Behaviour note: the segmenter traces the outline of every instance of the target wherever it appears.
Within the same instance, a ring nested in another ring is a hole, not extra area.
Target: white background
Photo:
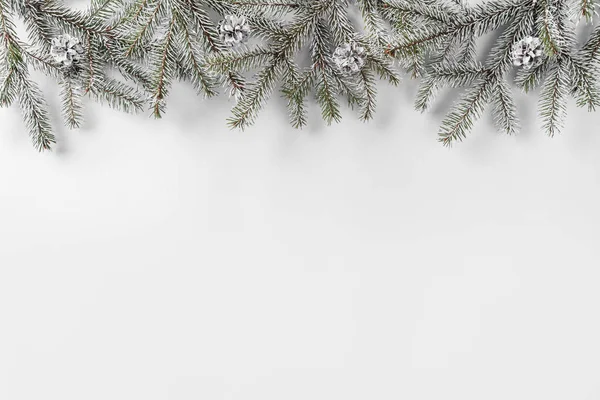
[[[535,100],[518,97],[524,131],[512,138],[495,132],[487,116],[465,142],[447,150],[436,142],[436,132],[446,104],[427,116],[411,110],[415,87],[411,82],[396,90],[382,84],[376,121],[363,125],[349,112],[341,124],[325,128],[313,106],[309,128],[298,132],[288,126],[282,101],[272,101],[253,128],[241,133],[224,127],[230,104],[224,99],[203,101],[182,85],[176,85],[166,118],[156,122],[145,115],[129,116],[91,104],[86,111],[87,123],[81,131],[58,130],[59,143],[53,153],[39,154],[32,149],[16,108],[0,111],[0,400],[190,400],[245,399],[268,400],[396,399],[527,400],[600,400],[600,248],[600,116],[572,107],[565,132],[552,140],[536,129]]]

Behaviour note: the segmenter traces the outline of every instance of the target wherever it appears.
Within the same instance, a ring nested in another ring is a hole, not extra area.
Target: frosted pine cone
[[[50,54],[53,58],[55,62],[66,68],[70,68],[79,61],[84,53],[84,49],[81,44],[78,38],[72,37],[66,33],[51,40],[51,45]]]
[[[513,64],[516,66],[522,66],[526,69],[529,69],[539,62],[543,53],[542,44],[540,38],[528,36],[515,44],[512,52]]]
[[[249,24],[244,16],[239,17],[231,15],[227,15],[219,24],[218,29],[220,38],[222,42],[231,47],[239,45],[247,40],[251,30]]]
[[[362,69],[366,62],[366,49],[355,42],[349,42],[337,47],[334,52],[332,58],[338,70],[345,75],[351,75],[357,73]]]

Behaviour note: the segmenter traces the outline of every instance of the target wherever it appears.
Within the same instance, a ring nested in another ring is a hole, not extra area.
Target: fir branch
[[[228,125],[233,128],[245,128],[253,123],[261,107],[272,92],[283,67],[283,61],[274,60],[257,74],[257,79],[244,93],[240,100],[232,110],[232,116],[228,120]]]
[[[314,81],[315,75],[313,70],[307,71],[301,76],[299,69],[294,63],[290,63],[286,66],[289,72],[283,86],[282,92],[288,99],[288,109],[291,123],[294,128],[301,128],[307,124],[307,112],[305,106],[305,99],[309,92]]]
[[[340,106],[333,89],[335,87],[333,78],[328,70],[322,70],[317,74],[317,78],[315,83],[316,87],[316,96],[318,104],[320,105],[323,118],[328,125],[334,122],[339,122],[341,119]]]
[[[315,27],[315,33],[311,44],[312,62],[312,67],[316,74],[316,96],[317,102],[321,108],[323,118],[328,125],[334,122],[339,122],[341,119],[340,107],[336,97],[336,87],[333,76],[335,75],[334,69],[330,66],[327,51],[327,44],[331,39],[331,34],[322,20],[319,20]],[[344,80],[341,76],[339,80]]]
[[[56,140],[51,128],[49,116],[46,105],[40,92],[38,86],[25,75],[19,76],[19,102],[23,115],[25,123],[32,141],[33,145],[38,151],[49,150]]]
[[[480,79],[484,79],[491,73],[490,69],[484,67],[476,62],[471,64],[452,63],[438,64],[430,65],[428,73],[430,79],[438,84],[447,85],[453,87],[460,87],[470,85],[475,81]]]
[[[597,13],[596,8],[597,7],[596,0],[579,0],[578,9],[578,17],[583,17],[588,23],[592,22],[594,17]]]
[[[536,65],[529,69],[520,69],[517,74],[515,80],[515,84],[519,87],[526,93],[527,93],[535,89],[542,81],[544,76],[547,72],[549,64],[546,60]]]
[[[373,118],[375,112],[376,104],[376,89],[375,80],[373,74],[367,68],[363,68],[360,72],[360,84],[364,91],[366,95],[364,100],[361,105],[361,112],[360,117],[362,121],[367,121]]]
[[[492,99],[492,115],[496,126],[507,134],[512,135],[516,133],[519,129],[519,126],[515,103],[511,94],[510,88],[506,82],[502,80],[498,80],[495,88],[493,89],[494,95]]]
[[[70,10],[60,4],[54,0],[45,0],[41,9],[45,17],[50,17],[62,30],[73,34],[74,36],[78,36],[83,33],[90,33],[103,34],[106,29],[102,20],[90,17],[88,14],[82,11]]]
[[[592,32],[590,36],[584,45],[581,51],[587,64],[587,67],[591,67],[593,63],[598,63],[598,57],[600,54],[600,25],[597,25]]]
[[[566,64],[572,79],[572,85],[571,92],[575,97],[579,107],[587,107],[589,111],[595,111],[596,107],[600,107],[600,90],[595,80],[592,72],[586,68],[583,60],[576,54],[574,55],[569,55],[564,57],[564,61]]]
[[[225,50],[223,45],[218,38],[218,34],[212,24],[209,16],[195,0],[177,0],[176,5],[179,5],[178,13],[180,20],[187,18],[186,25],[188,24],[199,30],[209,52],[215,53],[219,53]]]
[[[480,81],[474,85],[447,116],[443,121],[439,132],[440,140],[445,146],[449,146],[454,142],[463,140],[466,136],[467,132],[471,130],[475,121],[480,118],[483,113],[485,106],[492,95],[492,89],[498,84],[494,76]]]
[[[561,131],[566,116],[567,106],[567,98],[569,91],[570,81],[568,71],[564,62],[560,62],[555,64],[551,67],[546,80],[542,88],[538,105],[539,107],[539,114],[542,120],[544,129],[549,136],[553,136]]]
[[[11,68],[2,79],[0,83],[0,107],[6,107],[10,106],[13,102],[15,98],[17,93],[16,87],[15,70]]]
[[[110,78],[105,78],[102,82],[96,85],[89,94],[97,101],[101,103],[105,102],[111,107],[115,109],[122,110],[128,113],[133,113],[142,111],[145,105],[145,101],[140,93],[139,93],[134,89],[120,82]]]
[[[427,76],[422,79],[417,92],[415,103],[415,109],[421,112],[426,111],[431,105],[436,94],[440,87],[440,86],[433,77]]]
[[[62,115],[65,120],[67,125],[70,129],[79,128],[83,122],[82,103],[82,94],[80,89],[71,79],[67,78],[60,81],[61,91],[60,89],[61,107]]]
[[[143,20],[138,24],[137,24],[137,19],[131,22],[138,26],[133,27],[133,37],[128,40],[128,44],[124,50],[124,56],[125,58],[133,56],[137,54],[137,52],[143,52],[143,47],[151,38],[154,33],[162,15],[167,12],[165,5],[165,0],[148,0],[152,3],[152,7],[145,7],[142,9],[142,13],[139,17]],[[122,25],[121,29],[129,30],[129,26]]]
[[[185,75],[189,76],[192,83],[197,92],[209,97],[216,95],[216,93],[213,89],[214,83],[202,67],[203,62],[200,57],[200,55],[195,43],[192,39],[185,20],[179,13],[175,13],[175,17],[179,24],[179,29],[180,55],[181,63],[184,67]]]
[[[62,76],[62,72],[60,68],[56,65],[46,56],[35,54],[33,50],[27,48],[23,48],[23,54],[27,62],[35,69],[58,80]]]
[[[36,84],[30,80],[28,70],[23,57],[23,50],[17,38],[13,23],[9,16],[10,10],[5,0],[0,0],[0,42],[3,46],[3,61],[6,73],[2,89],[7,91],[1,94],[2,98],[0,102],[5,105],[11,104],[17,97],[22,111],[25,124],[35,148],[39,151],[50,149],[55,140],[54,135],[52,134],[48,115],[43,97]]]
[[[457,35],[461,37],[468,37],[471,32],[478,36],[482,35],[499,27],[507,23],[516,18],[525,7],[529,6],[532,0],[514,0],[503,6],[492,3],[485,9],[480,5],[474,7],[474,11],[465,15],[455,15],[454,19],[441,27],[435,27],[402,40],[396,45],[389,48],[388,53],[392,55],[406,56],[411,54],[418,48],[425,46],[432,46],[439,45],[444,38],[453,35]]]
[[[218,53],[207,57],[205,61],[206,65],[211,69],[220,73],[225,73],[230,70],[243,70],[245,71],[260,67],[268,64],[276,54],[271,50],[258,46],[251,50],[239,51],[233,50],[228,52]]]
[[[157,47],[157,53],[150,56],[153,57],[153,66],[156,72],[155,78],[152,83],[151,92],[152,97],[151,106],[153,115],[160,119],[166,107],[165,100],[172,80],[174,75],[174,68],[177,58],[174,42],[176,25],[175,22],[175,14],[170,19],[165,37]]]
[[[556,22],[554,13],[556,12],[553,2],[553,0],[539,0],[540,17],[538,19],[538,27],[539,37],[545,48],[548,56],[553,56],[560,53],[563,40],[562,40],[559,28]]]

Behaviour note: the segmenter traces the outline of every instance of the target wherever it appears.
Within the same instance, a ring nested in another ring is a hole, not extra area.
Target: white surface
[[[531,103],[521,102],[525,129],[517,138],[497,134],[484,119],[467,141],[448,151],[435,141],[440,114],[421,115],[411,110],[412,87],[383,88],[377,120],[365,126],[348,113],[342,124],[325,129],[312,108],[311,128],[299,132],[288,127],[282,108],[273,101],[254,128],[242,133],[223,128],[228,113],[226,100],[202,101],[178,85],[164,121],[128,116],[95,106],[87,108],[88,123],[81,132],[62,132],[56,152],[39,155],[30,146],[15,109],[0,110],[3,129],[0,141],[0,400],[198,400],[202,399],[311,400],[355,399],[600,400],[600,321],[598,317],[600,265],[600,160],[599,115],[572,108],[565,134],[551,140],[535,130]]]

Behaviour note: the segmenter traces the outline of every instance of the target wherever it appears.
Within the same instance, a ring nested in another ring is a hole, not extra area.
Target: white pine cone
[[[222,42],[229,46],[233,47],[245,42],[248,38],[251,31],[249,24],[244,16],[238,16],[228,15],[219,23],[218,28],[219,36]]]
[[[522,66],[526,69],[530,69],[540,61],[543,54],[542,43],[539,38],[529,36],[516,43],[513,47],[512,56],[514,66]]]
[[[66,68],[70,68],[80,60],[85,51],[78,38],[73,37],[67,34],[63,34],[51,40],[50,54],[56,63]]]
[[[366,62],[366,49],[353,41],[352,42],[346,43],[336,48],[333,54],[332,58],[338,70],[343,74],[348,76],[357,73],[362,69]]]

